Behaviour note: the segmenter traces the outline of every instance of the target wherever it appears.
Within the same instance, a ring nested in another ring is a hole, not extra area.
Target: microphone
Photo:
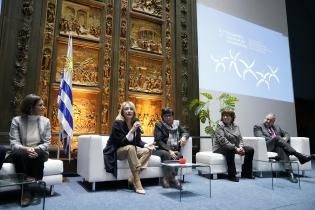
[[[145,133],[144,132],[144,131],[141,125],[137,128],[139,129],[141,134]],[[140,122],[140,121],[136,116],[133,120],[133,124],[138,121]]]

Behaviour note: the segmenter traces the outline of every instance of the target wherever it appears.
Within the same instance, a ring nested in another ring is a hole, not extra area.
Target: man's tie
[[[276,135],[273,129],[272,128],[271,126],[268,130],[271,135],[271,136],[273,140],[276,136]]]

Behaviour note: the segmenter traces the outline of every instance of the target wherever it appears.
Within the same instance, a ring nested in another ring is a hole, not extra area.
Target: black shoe
[[[244,178],[251,179],[255,179],[255,176],[251,174],[247,175],[244,174],[244,176],[242,173],[241,177]]]
[[[229,175],[228,180],[235,182],[239,182],[239,178],[235,176],[230,176]]]
[[[31,203],[32,203],[33,198],[31,192],[28,190],[24,190],[23,195],[21,198],[21,203],[20,203],[22,207],[26,207],[27,206]]]
[[[293,173],[289,173],[289,177],[288,178],[290,182],[294,183],[298,183],[298,179],[295,177]]]
[[[304,155],[300,155],[298,158],[300,163],[303,164],[313,159],[313,155],[307,155],[309,156]]]

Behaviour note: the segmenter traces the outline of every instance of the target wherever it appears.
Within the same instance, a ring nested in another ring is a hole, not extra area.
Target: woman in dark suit
[[[162,162],[169,160],[177,160],[183,157],[180,152],[180,148],[185,145],[187,141],[189,136],[188,132],[179,125],[179,121],[174,119],[174,113],[172,109],[168,108],[163,108],[161,115],[162,121],[155,124],[154,135],[154,139],[156,143],[157,149],[152,153],[155,155],[160,156]],[[168,167],[163,167],[163,173],[162,186],[166,188],[170,187],[169,182],[173,182],[178,189],[181,186],[178,180],[176,179],[177,171],[172,170]]]
[[[248,146],[244,146],[242,137],[240,131],[239,126],[234,123],[235,115],[234,111],[228,110],[223,110],[221,113],[221,121],[217,125],[214,135],[214,139],[213,152],[222,154],[225,156],[228,168],[228,179],[235,182],[239,181],[238,177],[236,177],[236,171],[234,158],[236,153],[241,156],[245,156],[244,163],[242,166],[242,172],[241,176],[244,178],[254,179],[254,176],[252,174],[252,162],[254,153],[254,149]]]
[[[108,141],[106,146],[103,151],[104,155],[105,168],[107,172],[111,173],[117,178],[117,159],[122,160],[127,159],[129,164],[130,169],[132,174],[128,179],[128,183],[133,185],[136,192],[140,194],[145,194],[145,191],[142,186],[139,175],[141,171],[147,167],[148,162],[151,155],[151,151],[155,149],[154,144],[147,144],[141,140],[141,124],[137,118],[135,118],[136,112],[135,106],[131,101],[126,101],[121,104],[121,108],[117,117],[113,124],[111,134]]]
[[[41,115],[45,109],[42,98],[34,94],[28,94],[22,101],[20,109],[21,115],[13,118],[12,121],[9,134],[12,153],[8,156],[8,162],[14,162],[16,173],[24,173],[31,179],[41,180],[43,178],[44,162],[48,160],[48,149],[51,139],[51,127],[49,119]],[[26,191],[21,201],[21,205],[24,206],[29,204],[31,200],[30,192]]]

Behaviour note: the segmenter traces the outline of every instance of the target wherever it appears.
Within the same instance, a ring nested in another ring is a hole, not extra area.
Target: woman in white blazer
[[[22,101],[20,109],[21,115],[13,118],[11,124],[9,136],[10,136],[10,143],[12,151],[8,158],[15,166],[16,173],[23,173],[31,179],[41,180],[43,178],[44,162],[48,160],[48,147],[50,143],[51,139],[51,127],[49,119],[41,115],[45,108],[42,99],[38,96],[34,94],[28,94]],[[31,199],[23,199],[25,200],[24,204],[22,198],[21,203],[22,204],[28,205]],[[26,195],[29,193],[23,193]]]

